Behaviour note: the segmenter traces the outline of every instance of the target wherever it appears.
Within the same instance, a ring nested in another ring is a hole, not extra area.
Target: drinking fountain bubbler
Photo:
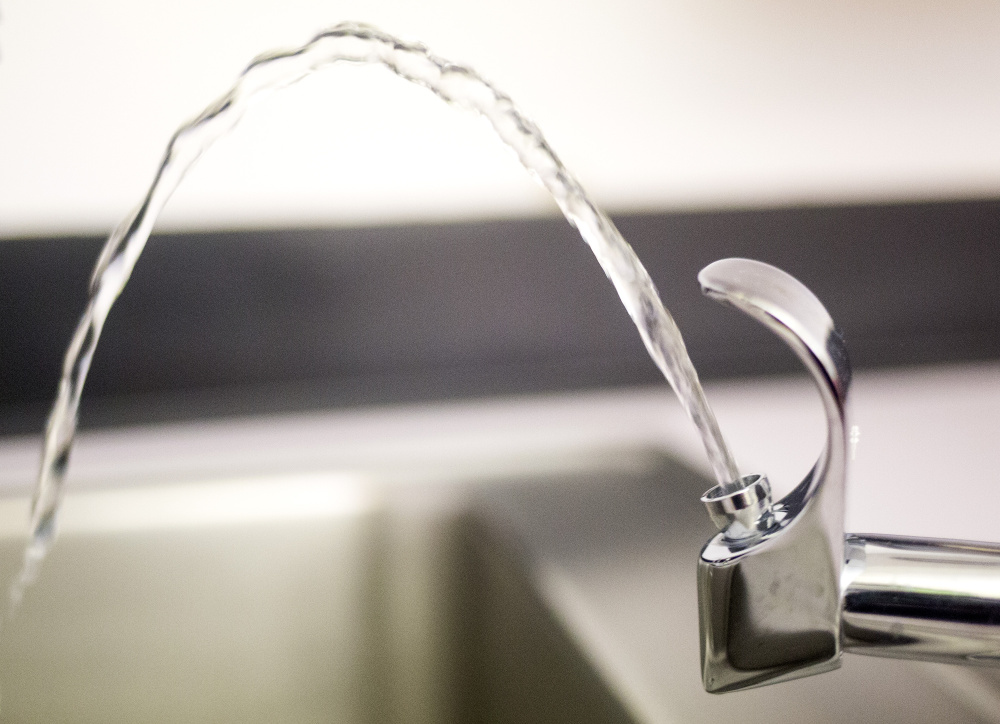
[[[851,370],[845,345],[826,309],[809,289],[785,272],[764,263],[743,259],[724,259],[705,267],[698,277],[705,295],[749,314],[780,336],[804,363],[819,389],[827,422],[826,445],[815,464],[799,485],[779,501],[772,501],[770,486],[764,475],[750,475],[737,482],[713,487],[701,499],[720,532],[703,547],[698,564],[698,591],[703,684],[708,692],[722,693],[794,679],[838,668],[842,652],[958,664],[1000,665],[1000,544],[844,533],[844,507],[848,435],[846,407]]]

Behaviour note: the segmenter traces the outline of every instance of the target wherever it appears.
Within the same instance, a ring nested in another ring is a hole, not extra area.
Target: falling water
[[[232,89],[172,136],[153,182],[141,203],[112,233],[98,259],[91,280],[89,301],[66,352],[57,397],[47,425],[41,467],[32,503],[31,534],[21,575],[10,591],[15,606],[34,578],[53,540],[56,518],[76,428],[82,389],[107,315],[127,282],[151,232],[157,216],[186,172],[210,145],[233,128],[255,98],[288,85],[321,68],[342,61],[381,65],[403,78],[427,88],[447,102],[476,111],[488,120],[501,139],[514,151],[525,168],[550,192],[561,210],[591,248],[636,325],[650,355],[672,387],[702,436],[715,476],[723,485],[739,480],[738,468],[726,447],[675,322],[663,304],[645,268],[607,216],[588,197],[577,180],[568,172],[537,128],[509,99],[471,69],[436,57],[421,45],[404,42],[369,26],[346,22],[322,33],[300,48],[263,54],[251,62]]]

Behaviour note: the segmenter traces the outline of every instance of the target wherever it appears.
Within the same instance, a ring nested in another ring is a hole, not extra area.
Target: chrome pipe
[[[847,536],[843,586],[842,626],[845,650],[861,654],[959,664],[1000,665],[1000,546],[994,544],[885,536]]]

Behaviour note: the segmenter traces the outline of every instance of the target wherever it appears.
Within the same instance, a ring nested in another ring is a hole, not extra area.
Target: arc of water
[[[385,66],[400,77],[425,87],[447,102],[481,113],[540,184],[550,192],[564,215],[589,245],[637,327],[649,353],[679,397],[688,415],[700,430],[716,477],[724,484],[739,479],[739,473],[706,400],[676,324],[664,306],[647,271],[608,217],[594,204],[547,143],[539,129],[505,95],[471,69],[433,56],[423,45],[405,42],[369,26],[346,22],[321,33],[300,48],[263,54],[252,61],[230,91],[173,134],[145,198],[110,236],[99,257],[91,279],[90,298],[65,356],[57,397],[46,430],[42,462],[32,504],[31,536],[21,577],[10,593],[16,603],[35,575],[50,546],[77,424],[77,415],[83,388],[106,317],[126,284],[164,205],[187,171],[210,145],[234,127],[253,101],[265,93],[287,86],[320,68],[343,61]]]

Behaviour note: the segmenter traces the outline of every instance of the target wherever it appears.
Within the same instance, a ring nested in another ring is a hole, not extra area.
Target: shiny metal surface
[[[698,277],[704,291],[709,297],[742,310],[778,334],[804,363],[818,385],[827,420],[827,441],[817,463],[800,484],[753,523],[759,535],[734,539],[722,533],[710,540],[700,555],[698,574],[703,683],[707,691],[719,693],[801,677],[838,667],[841,652],[840,611],[840,581],[843,556],[844,475],[846,460],[846,431],[845,406],[851,371],[843,343],[824,307],[807,288],[791,276],[770,265],[743,259],[726,259],[708,266]],[[712,489],[704,497],[711,498],[722,492]]]
[[[739,488],[732,490],[718,484],[704,494],[701,500],[714,523],[728,540],[740,540],[760,535],[770,527],[772,502],[770,484],[766,476],[760,475],[743,476],[737,484]]]
[[[728,259],[711,264],[699,276],[705,294],[751,315],[781,336],[802,360],[819,388],[828,425],[826,445],[813,469],[793,492],[769,507],[755,487],[735,494],[715,487],[701,499],[722,532],[707,543],[701,554],[698,574],[703,683],[708,692],[733,691],[813,674],[837,667],[842,649],[869,655],[944,663],[1000,665],[1000,545],[943,540],[874,536],[845,536],[843,520],[847,428],[845,408],[851,372],[844,344],[822,304],[804,285],[773,266],[742,259]]]
[[[952,663],[987,665],[1000,665],[1000,546],[980,543],[895,537],[871,537],[849,536],[846,542],[846,563],[844,577],[843,631],[845,649],[862,654]]]

